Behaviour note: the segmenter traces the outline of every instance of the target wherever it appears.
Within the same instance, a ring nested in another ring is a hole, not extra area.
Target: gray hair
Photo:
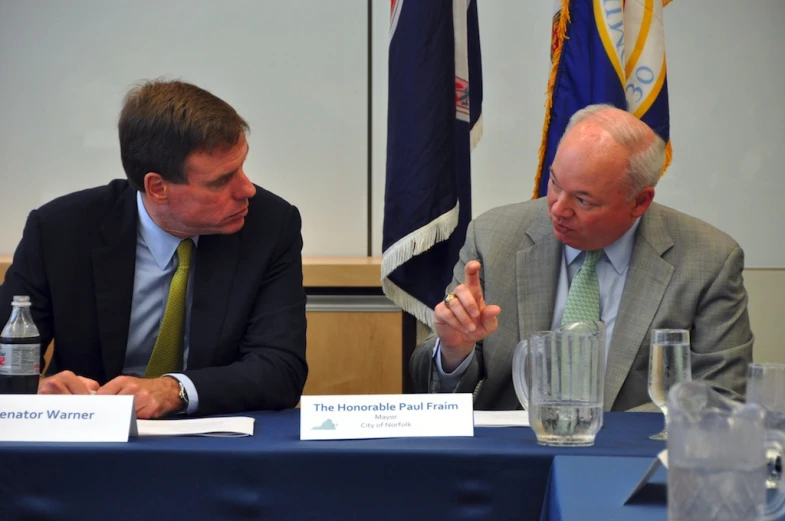
[[[608,104],[597,104],[588,106],[573,114],[569,121],[564,134],[581,121],[589,118],[607,132],[618,143],[631,152],[627,170],[630,192],[633,197],[646,187],[654,187],[659,180],[665,161],[665,155],[666,143],[644,123],[633,117],[615,117],[614,112],[622,110]]]

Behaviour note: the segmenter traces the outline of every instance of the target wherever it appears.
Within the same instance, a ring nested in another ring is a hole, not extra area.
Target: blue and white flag
[[[387,157],[383,235],[382,284],[384,293],[401,308],[429,326],[433,325],[433,309],[443,297],[452,275],[471,215],[470,153],[480,138],[482,90],[479,33],[476,0],[392,0],[389,51],[389,87]]]
[[[551,58],[552,63],[538,171],[536,175],[533,198],[546,195],[550,168],[560,139],[571,116],[580,109],[592,104],[607,103],[631,112],[651,127],[667,144],[664,172],[671,160],[669,112],[663,21],[662,17],[663,9],[671,0],[556,0],[552,25]]]

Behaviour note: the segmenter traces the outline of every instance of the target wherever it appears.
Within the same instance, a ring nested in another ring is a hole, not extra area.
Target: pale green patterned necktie
[[[592,322],[600,320],[600,297],[599,284],[595,266],[602,253],[602,249],[586,252],[584,263],[576,275],[570,287],[562,319],[562,325],[574,322]]]
[[[155,378],[167,373],[182,371],[183,366],[184,338],[186,307],[186,296],[190,264],[191,252],[194,244],[190,238],[180,242],[177,249],[178,265],[171,282],[169,293],[158,336],[145,372],[145,378]]]

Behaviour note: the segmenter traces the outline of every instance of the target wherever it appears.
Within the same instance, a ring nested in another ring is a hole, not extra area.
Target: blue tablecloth
[[[666,444],[648,439],[648,435],[662,429],[662,415],[638,413],[606,413],[604,425],[593,447],[566,449],[537,446],[533,432],[527,428],[476,428],[474,438],[411,438],[339,441],[299,441],[299,409],[280,412],[255,413],[255,436],[243,438],[143,438],[120,444],[0,443],[0,520],[169,520],[296,520],[300,519],[381,520],[488,520],[539,519],[554,455],[604,455],[654,457]]]
[[[654,458],[624,457],[556,456],[553,462],[548,490],[541,521],[666,521],[667,509],[665,485],[665,469],[661,468],[652,480],[652,486],[643,490],[628,504],[623,504],[652,463]]]

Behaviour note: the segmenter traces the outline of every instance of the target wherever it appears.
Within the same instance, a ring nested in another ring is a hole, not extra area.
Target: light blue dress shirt
[[[600,316],[606,328],[606,361],[609,350],[622,296],[635,239],[635,234],[640,222],[639,217],[627,232],[612,244],[605,248],[595,267],[597,273],[600,290]],[[564,245],[551,329],[555,329],[560,326],[571,282],[584,261],[586,255],[583,251]],[[434,350],[434,358],[443,391],[454,390],[473,358],[474,350],[452,373],[445,373],[442,368],[438,338]]]
[[[128,339],[123,369],[123,374],[139,377],[143,377],[155,344],[168,297],[170,284],[177,266],[176,251],[181,239],[164,231],[157,226],[147,212],[142,201],[141,193],[137,192],[137,203],[139,223],[137,235],[135,273]],[[193,249],[186,298],[186,310],[184,344],[184,369],[186,369],[189,351],[191,309],[195,251]],[[191,414],[198,409],[198,394],[192,381],[184,374],[168,374],[183,384],[188,395],[189,403],[186,413]],[[198,236],[192,238],[196,247],[198,243]]]

